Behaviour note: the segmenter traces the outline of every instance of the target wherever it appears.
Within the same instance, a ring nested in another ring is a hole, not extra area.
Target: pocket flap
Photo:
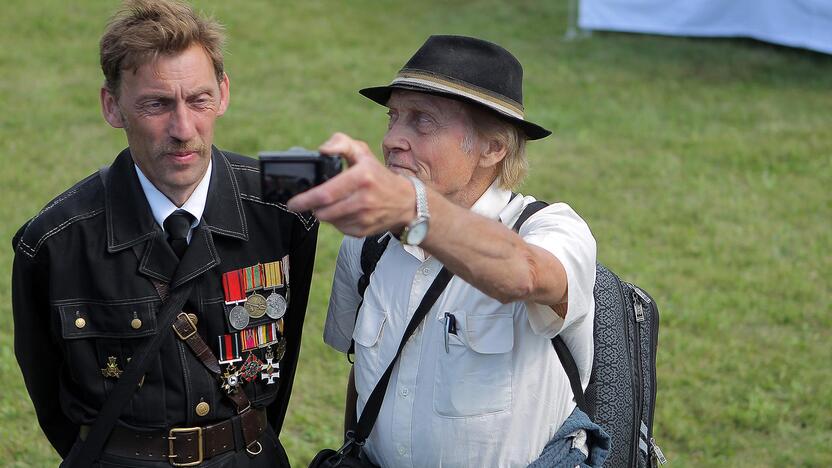
[[[380,337],[382,329],[387,318],[386,313],[380,310],[364,306],[359,312],[355,327],[353,334],[353,340],[357,343],[366,348],[373,347],[378,341]]]
[[[63,338],[70,340],[82,338],[138,338],[154,334],[157,328],[156,317],[158,302],[143,301],[145,302],[121,302],[117,303],[99,302],[81,302],[59,305],[58,309],[61,320]]]
[[[469,313],[466,316],[466,335],[470,348],[478,353],[485,354],[497,354],[509,352],[513,347],[513,337],[514,339],[513,329],[514,323],[512,314],[493,314],[473,315]]]

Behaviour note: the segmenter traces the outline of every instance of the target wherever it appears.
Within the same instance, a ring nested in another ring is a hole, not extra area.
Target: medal
[[[251,381],[258,377],[260,371],[263,364],[253,353],[249,353],[248,357],[242,366],[240,370],[240,377],[247,382]]]
[[[273,291],[266,300],[266,313],[270,318],[274,319],[278,319],[282,318],[285,314],[287,307],[287,303],[285,299],[279,294]]]
[[[226,393],[230,395],[236,392],[240,384],[239,375],[234,365],[230,364],[226,369],[220,379],[221,381],[221,387]]]
[[[279,362],[283,358],[285,354],[287,344],[285,338],[280,337],[276,345],[275,359]]]
[[[257,293],[253,293],[247,300],[244,307],[248,314],[252,318],[259,318],[266,314],[267,310],[267,300],[261,295]]]
[[[243,276],[241,270],[235,270],[224,273],[222,277],[223,288],[225,297],[225,304],[230,305],[239,303],[245,301],[245,285]]]
[[[234,329],[240,330],[244,329],[249,323],[249,313],[240,303],[245,301],[245,285],[242,270],[234,270],[223,274],[222,279],[226,305],[234,305],[229,314],[229,321]]]
[[[287,304],[284,298],[280,295],[276,293],[276,288],[284,285],[284,276],[282,270],[282,262],[276,261],[268,263],[262,265],[264,276],[264,284],[265,288],[271,288],[272,292],[266,300],[266,314],[273,319],[280,319],[285,313]]]
[[[261,264],[257,264],[243,269],[243,275],[246,293],[256,291],[263,287],[263,270]],[[251,318],[259,318],[266,314],[266,301],[264,297],[256,292],[246,299],[245,308]]]
[[[261,366],[261,372],[260,376],[261,380],[266,380],[268,385],[271,385],[275,383],[275,379],[280,377],[279,362],[274,363],[274,356],[271,347],[268,347],[265,355],[265,362]]]
[[[106,367],[101,369],[102,375],[106,378],[114,378],[119,379],[123,371],[117,366],[117,357],[110,356],[106,365]]]
[[[239,305],[235,305],[231,310],[229,316],[229,320],[231,324],[235,329],[239,330],[243,330],[249,323],[250,317],[249,313],[244,306]]]

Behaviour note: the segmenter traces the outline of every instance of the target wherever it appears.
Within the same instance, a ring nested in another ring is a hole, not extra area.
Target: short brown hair
[[[193,44],[198,44],[202,46],[212,61],[218,82],[222,81],[224,72],[222,51],[225,39],[223,27],[213,19],[199,16],[189,5],[173,0],[126,0],[122,7],[110,20],[100,42],[100,64],[105,77],[105,85],[112,94],[118,95],[122,70],[133,70],[163,54],[169,54],[183,51]]]

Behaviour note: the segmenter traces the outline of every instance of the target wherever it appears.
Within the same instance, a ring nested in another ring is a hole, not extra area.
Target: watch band
[[[413,185],[416,193],[416,219],[424,218],[426,219],[430,217],[428,208],[427,197],[427,193],[423,182],[415,176],[407,176]]]

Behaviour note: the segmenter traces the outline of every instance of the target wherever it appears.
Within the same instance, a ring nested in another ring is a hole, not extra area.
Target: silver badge
[[[273,292],[267,297],[266,310],[266,314],[271,318],[276,320],[282,318],[285,314],[287,307],[287,303],[285,299],[279,294]]]
[[[249,322],[249,313],[242,305],[236,305],[231,309],[229,319],[231,324],[234,328],[238,330],[242,330],[246,328]]]

